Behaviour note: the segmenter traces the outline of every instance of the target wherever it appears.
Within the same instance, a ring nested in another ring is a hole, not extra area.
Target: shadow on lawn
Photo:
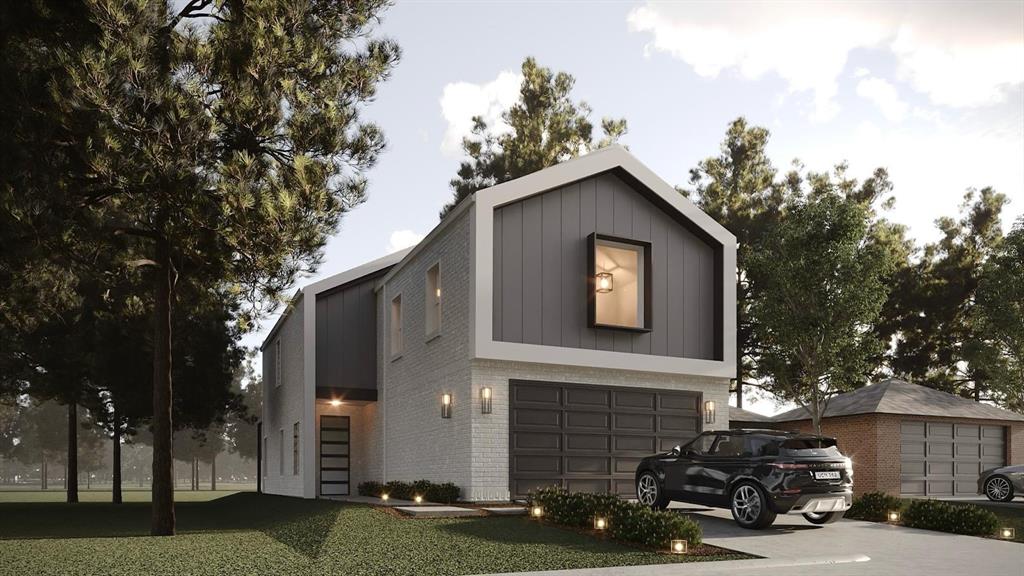
[[[254,530],[262,532],[308,557],[317,557],[343,506],[333,502],[244,493],[237,493],[219,499],[203,502],[180,502],[175,505],[178,534],[196,534]],[[0,540],[21,539],[57,539],[149,536],[150,504],[136,502],[119,504],[85,502],[76,504],[56,503],[0,503]]]

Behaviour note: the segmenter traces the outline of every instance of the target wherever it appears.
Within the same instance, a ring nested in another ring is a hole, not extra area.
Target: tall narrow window
[[[281,344],[280,337],[275,341],[274,364],[274,382],[275,386],[280,386],[282,383],[282,376]]]
[[[427,271],[426,278],[425,325],[425,330],[428,337],[439,334],[441,325],[441,305],[442,291],[439,270],[439,264],[435,264]]]
[[[284,445],[284,429],[282,428],[279,432],[279,475],[283,476],[285,468],[284,465],[284,456],[285,452]]]
[[[262,440],[263,441],[262,462],[262,474],[265,478],[267,476],[268,466],[268,459],[269,455],[268,451],[268,440],[265,435]]]
[[[590,276],[589,281],[589,312],[591,326],[601,328],[615,328],[646,332],[650,327],[650,281],[650,244],[646,242],[615,238],[592,233],[589,239]]]
[[[399,356],[402,352],[403,346],[402,309],[402,299],[401,295],[396,295],[391,302],[389,335],[390,337],[390,353],[393,358]]]
[[[299,475],[300,456],[299,451],[300,446],[299,433],[299,422],[294,422],[293,427],[293,475]]]

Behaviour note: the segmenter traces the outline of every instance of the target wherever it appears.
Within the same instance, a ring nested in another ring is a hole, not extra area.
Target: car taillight
[[[793,463],[774,463],[771,465],[777,468],[786,470],[805,469],[809,469],[809,464]]]

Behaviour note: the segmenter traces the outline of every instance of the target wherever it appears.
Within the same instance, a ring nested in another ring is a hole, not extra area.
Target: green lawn
[[[538,524],[524,518],[490,517],[464,519],[413,520],[396,518],[384,512],[362,506],[243,493],[232,494],[204,502],[182,502],[185,494],[210,495],[210,492],[177,493],[178,537],[147,537],[149,504],[135,501],[118,506],[95,501],[71,505],[50,502],[0,501],[0,552],[4,573],[17,574],[293,574],[307,576],[314,574],[349,575],[456,574],[559,569],[695,561],[701,558],[669,556],[610,543],[570,531]]]

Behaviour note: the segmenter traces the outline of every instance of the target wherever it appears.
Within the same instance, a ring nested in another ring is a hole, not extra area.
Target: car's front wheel
[[[745,482],[735,487],[732,491],[730,501],[730,508],[734,519],[740,527],[751,529],[763,529],[771,525],[776,520],[776,513],[772,510],[764,493],[756,484]]]
[[[840,511],[838,512],[806,513],[803,514],[804,518],[810,523],[820,525],[833,523],[844,517],[845,511]]]
[[[992,501],[999,502],[1010,502],[1014,497],[1013,489],[1012,485],[1008,479],[1002,476],[994,476],[985,481],[984,491],[987,498]]]
[[[650,472],[645,472],[638,479],[636,484],[637,500],[643,505],[656,510],[662,510],[668,507],[669,501],[664,492],[658,480],[654,474]]]

